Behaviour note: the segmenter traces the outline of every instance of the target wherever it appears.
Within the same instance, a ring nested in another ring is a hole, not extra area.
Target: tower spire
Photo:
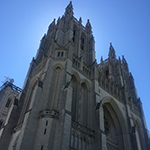
[[[73,9],[72,2],[71,0],[69,4],[66,8],[65,15],[69,14],[69,15],[73,16],[74,12],[73,14]]]
[[[125,60],[124,55],[122,55],[122,63],[126,70],[128,70],[128,65],[126,59]]]
[[[87,31],[91,31],[92,29],[91,24],[88,18],[86,25]]]
[[[124,59],[124,55],[122,55],[122,63],[126,65],[127,63],[125,57]]]
[[[109,52],[109,57],[110,59],[115,58],[116,58],[115,51],[112,45],[112,43],[110,43]]]

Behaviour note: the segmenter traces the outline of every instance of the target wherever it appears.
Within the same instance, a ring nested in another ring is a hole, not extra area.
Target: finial
[[[130,77],[133,78],[131,71],[130,73]]]
[[[110,43],[110,49],[109,47],[110,51],[114,51],[114,49],[111,42]]]
[[[80,16],[79,21],[79,23],[82,24],[82,18]]]
[[[72,2],[71,0],[69,4],[66,8],[65,15],[68,14],[73,15],[73,9]]]
[[[54,26],[55,24],[55,17],[54,19],[50,25],[50,27]]]
[[[126,59],[125,60],[124,55],[122,55],[122,63],[125,67],[126,70],[128,70],[128,65]]]
[[[45,42],[46,36],[46,35],[45,33],[40,42],[40,48],[44,49],[43,48],[43,46]]]
[[[55,25],[55,17],[54,19],[50,25],[49,25],[48,29],[47,34],[49,33],[54,29]]]
[[[101,56],[101,63],[103,63],[103,56]]]
[[[129,74],[130,84],[131,88],[135,88],[134,79],[131,72]]]
[[[41,40],[44,40],[46,37],[46,33],[45,33],[42,38]]]
[[[115,51],[112,45],[112,43],[110,43],[109,52],[109,58],[111,59],[112,58],[116,58]]]
[[[95,42],[94,36],[92,35],[91,39]]]
[[[110,42],[110,49],[113,50],[114,50],[113,45],[112,47],[112,42]]]
[[[91,31],[92,28],[90,22],[88,18],[87,22],[86,27],[88,31]]]
[[[122,55],[122,63],[127,64],[126,59],[125,60],[124,55]]]
[[[119,61],[121,64],[121,60],[119,55]]]
[[[57,23],[59,23],[60,19],[60,15],[58,19],[57,18]]]
[[[64,15],[63,14],[61,19],[64,19]]]

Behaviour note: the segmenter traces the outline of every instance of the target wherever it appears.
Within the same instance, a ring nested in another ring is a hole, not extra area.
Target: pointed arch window
[[[80,104],[81,102],[80,115],[80,124],[85,126],[88,127],[88,90],[87,85],[83,82],[81,85],[81,100]]]
[[[105,74],[106,74],[106,78],[108,78],[109,74],[109,69],[107,67]]]
[[[104,129],[106,136],[106,141],[107,149],[124,150],[123,136],[122,129],[124,128],[121,123],[119,117],[117,112],[116,114],[116,111],[109,102],[106,102],[103,106],[104,128]]]
[[[75,39],[76,35],[76,26],[74,26],[73,29],[73,36],[72,41],[75,42],[76,38]]]
[[[61,56],[60,55],[60,52],[58,52],[57,57]]]
[[[10,105],[11,99],[8,99],[6,105],[4,106],[8,108]]]
[[[63,57],[64,53],[62,51],[61,53],[61,57]]]
[[[77,78],[73,75],[71,80],[72,84],[72,91],[73,89],[72,94],[72,121],[78,122],[78,108],[77,93],[77,88],[78,90],[77,85]]]
[[[81,45],[80,46],[81,50],[84,50],[84,46],[85,40],[84,35],[82,33],[81,40]]]

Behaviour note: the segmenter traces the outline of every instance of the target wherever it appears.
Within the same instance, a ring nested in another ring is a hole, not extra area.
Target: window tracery
[[[108,135],[110,130],[109,124],[107,119],[104,115],[104,123],[105,131],[106,135]]]
[[[82,33],[81,40],[81,45],[80,46],[81,50],[84,50],[84,46],[85,40],[84,35]]]

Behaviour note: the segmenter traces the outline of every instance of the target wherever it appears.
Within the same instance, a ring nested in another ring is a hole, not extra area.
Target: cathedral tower
[[[12,117],[17,114],[18,114],[15,119],[15,126],[8,123],[2,128],[3,132],[0,139],[0,149],[7,150],[76,150],[136,150],[149,150],[149,139],[140,98],[137,97],[133,76],[129,71],[127,63],[123,55],[122,60],[116,58],[115,50],[111,43],[110,45],[108,59],[105,60],[101,59],[101,63],[97,64],[95,57],[95,43],[92,31],[91,21],[87,20],[86,26],[82,26],[82,19],[77,20],[74,16],[72,2],[70,2],[65,11],[64,15],[55,20],[49,25],[48,30],[41,40],[41,42],[35,58],[32,59],[22,90],[18,97],[18,104],[10,110]],[[11,136],[10,140],[6,140],[7,133],[10,132]],[[7,129],[7,124],[10,127]]]

